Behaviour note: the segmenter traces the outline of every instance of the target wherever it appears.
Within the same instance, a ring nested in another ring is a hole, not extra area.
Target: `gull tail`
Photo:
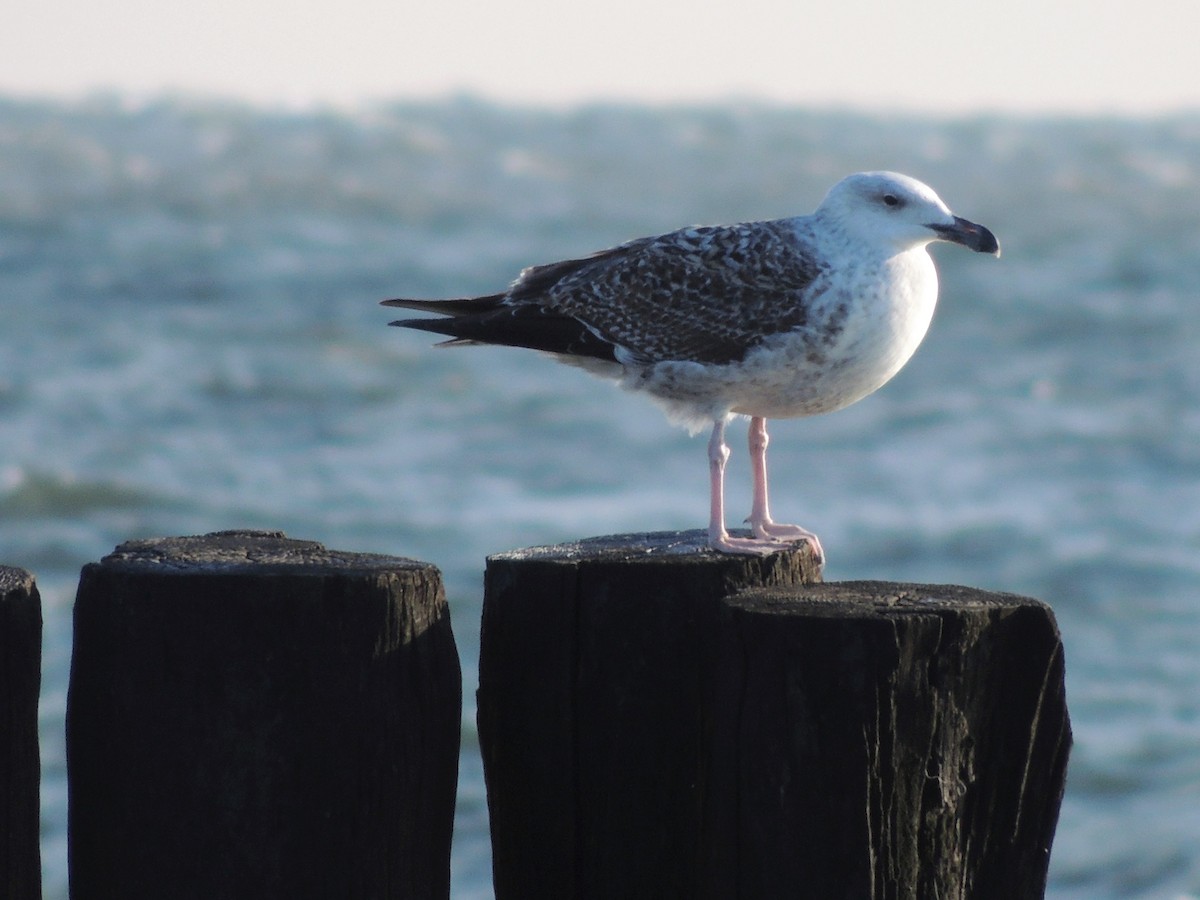
[[[437,344],[441,347],[484,344],[520,347],[571,357],[582,357],[616,363],[614,343],[602,337],[581,320],[532,304],[506,304],[507,294],[495,294],[481,297],[440,300],[418,300],[401,298],[382,301],[382,305],[397,307],[441,315],[447,318],[417,318],[392,321],[390,325],[425,331],[446,336],[451,339]]]

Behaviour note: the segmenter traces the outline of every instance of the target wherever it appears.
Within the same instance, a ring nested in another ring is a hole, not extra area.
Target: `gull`
[[[624,388],[646,394],[663,408],[669,419],[694,433],[711,424],[708,452],[710,491],[708,546],[719,552],[763,555],[793,542],[808,542],[820,564],[825,554],[816,535],[802,527],[774,522],[768,502],[766,419],[803,417],[840,410],[879,389],[910,359],[928,329],[938,297],[938,278],[927,245],[940,240],[999,257],[999,244],[990,230],[953,214],[930,186],[894,171],[851,174],[833,186],[812,215],[729,225],[697,226],[631,241],[584,257],[525,268],[506,290],[485,296],[451,299],[389,299],[382,303],[444,317],[396,320],[390,324],[449,336],[438,346],[487,344],[529,348],[617,381]],[[747,416],[752,480],[750,537],[730,535],[725,525],[724,480],[730,452],[725,440],[726,425],[735,416]]]

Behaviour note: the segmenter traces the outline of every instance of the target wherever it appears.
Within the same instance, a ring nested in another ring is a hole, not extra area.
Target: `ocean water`
[[[64,717],[73,593],[79,569],[125,539],[243,527],[275,528],[337,548],[421,557],[442,567],[465,671],[464,743],[452,886],[457,900],[491,896],[486,809],[472,708],[485,554],[601,533],[702,526],[707,511],[705,442],[670,427],[651,403],[532,354],[502,349],[432,351],[425,336],[390,328],[380,298],[496,291],[521,268],[683,225],[807,213],[839,176],[865,168],[895,168],[929,181],[958,213],[992,227],[1005,247],[1001,260],[936,246],[943,298],[928,338],[909,366],[879,393],[837,415],[773,424],[772,468],[775,514],[819,531],[828,553],[827,580],[866,578],[960,583],[1033,595],[1053,605],[1064,635],[1075,742],[1048,890],[1054,900],[1200,898],[1200,203],[1200,115],[1151,120],[886,117],[747,105],[677,108],[590,107],[554,112],[492,106],[466,98],[349,112],[284,112],[189,100],[138,102],[102,97],[69,105],[0,101],[0,562],[33,570],[43,591],[46,644],[41,708],[45,896],[66,897]],[[731,427],[730,509],[749,508],[740,424]]]

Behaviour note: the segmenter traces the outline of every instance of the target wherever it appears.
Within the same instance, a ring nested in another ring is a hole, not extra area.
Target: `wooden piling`
[[[331,897],[446,898],[459,748],[461,676],[440,575],[434,566],[402,558],[341,552],[272,532],[223,532],[210,535],[125,543],[99,563],[84,566],[75,607],[75,631],[67,710],[69,873],[73,900],[96,898]]]
[[[820,571],[807,547],[763,558],[703,552],[704,534],[691,532],[618,536],[498,555],[488,559],[482,629],[478,721],[491,820],[495,889],[498,900],[532,898],[695,897],[704,851],[701,826],[704,805],[719,600],[742,587],[817,581]]]
[[[0,896],[9,900],[41,900],[40,830],[39,825],[40,769],[38,723],[42,631],[41,600],[33,575],[22,569],[0,565]]]
[[[531,897],[863,898],[1024,900],[1041,896],[1062,792],[1070,734],[1063,691],[1063,649],[1051,611],[1037,600],[958,588],[869,583],[820,585],[805,550],[786,550],[765,559],[716,555],[698,550],[702,535],[609,538],[495,556],[488,561],[480,667],[479,730],[487,779],[497,900]]]
[[[1063,646],[1050,608],[1030,598],[953,586],[859,582],[745,591],[722,602],[705,826],[706,850],[702,897],[854,897],[902,900],[1033,900],[1043,897],[1051,845],[1063,794],[1071,735],[1065,698]]]

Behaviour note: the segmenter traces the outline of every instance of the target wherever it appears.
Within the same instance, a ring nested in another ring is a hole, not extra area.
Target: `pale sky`
[[[17,0],[0,16],[0,96],[71,96],[112,89],[142,97],[174,92],[229,97],[263,103],[354,105],[372,101],[466,92],[511,103],[561,105],[597,99],[657,102],[748,98],[793,104],[951,113],[990,111],[1152,114],[1181,109],[1200,110],[1200,4],[1194,0],[997,0],[986,3],[865,0],[587,0],[98,0]]]

